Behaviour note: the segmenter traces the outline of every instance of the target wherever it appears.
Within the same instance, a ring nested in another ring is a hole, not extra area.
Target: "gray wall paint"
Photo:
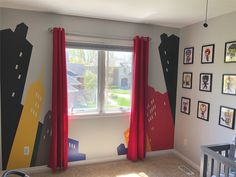
[[[236,26],[234,22],[236,18],[236,13],[233,13],[209,20],[209,27],[204,29],[201,22],[181,29],[180,34],[179,70],[178,75],[178,85],[176,111],[175,143],[175,149],[194,162],[199,165],[200,161],[200,145],[211,144],[230,142],[235,132],[234,130],[231,130],[218,125],[220,105],[236,108],[236,97],[221,94],[222,80],[222,73],[232,73],[236,74],[236,63],[229,64],[224,63],[224,54],[225,42],[236,40],[236,34],[235,30]],[[215,60],[214,64],[201,64],[201,47],[205,44],[211,44],[215,44]],[[206,72],[213,73],[213,87],[211,93],[199,91],[199,74],[202,72]],[[211,103],[210,104],[210,115],[209,122],[203,121],[197,118],[197,103],[199,100]],[[190,47],[194,45],[194,64],[188,65],[183,65],[183,51],[185,47]],[[182,73],[186,71],[193,72],[193,89],[182,89]],[[182,96],[191,98],[191,112],[189,116],[180,112],[180,104]],[[184,140],[188,142],[184,146]]]
[[[131,23],[119,22],[86,18],[67,16],[36,12],[7,9],[2,9],[2,25],[0,29],[11,28],[13,31],[18,23],[22,22],[26,23],[29,27],[27,38],[33,45],[33,49],[25,87],[25,90],[32,83],[37,80],[40,72],[44,71],[44,78],[43,78],[45,90],[45,98],[46,98],[42,113],[42,118],[50,108],[51,110],[51,79],[52,57],[52,34],[48,30],[49,27],[64,27],[69,32],[82,33],[94,35],[95,34],[105,36],[127,36],[132,37],[139,35],[150,36],[152,39],[150,44],[149,73],[149,84],[157,90],[164,93],[166,90],[158,49],[158,45],[160,44],[160,35],[163,33],[179,35],[179,30],[171,28],[156,26]],[[74,120],[69,123],[70,125],[69,135],[73,138],[78,138],[87,143],[80,143],[82,153],[88,153],[90,158],[97,158],[110,156],[114,156],[114,147],[118,146],[121,140],[123,140],[123,131],[129,127],[129,120],[125,117],[119,117],[115,118],[100,118],[85,120]],[[98,139],[96,135],[97,131],[102,141],[97,141],[97,146],[101,148],[104,147],[104,141],[106,144],[107,150],[100,152],[96,149],[92,149],[90,148],[95,146],[93,141],[94,137]],[[113,141],[106,141],[106,139],[111,133],[113,136]],[[86,149],[90,149],[89,152],[86,152]],[[115,132],[112,128],[117,129]],[[24,102],[24,94],[22,102]],[[106,129],[105,127],[100,125],[106,125]],[[101,137],[107,137],[104,139]]]

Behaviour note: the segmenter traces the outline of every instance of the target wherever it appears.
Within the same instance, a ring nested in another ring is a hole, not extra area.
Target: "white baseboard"
[[[80,161],[70,162],[68,164],[69,167],[80,165],[85,165],[99,163],[109,162],[121,160],[125,160],[126,159],[126,155],[119,155],[121,156],[117,156],[101,158],[85,160]],[[29,174],[36,173],[40,173],[49,171],[52,169],[48,168],[45,164],[45,166],[39,166],[27,168],[21,169],[19,169]],[[165,150],[157,151],[147,152],[146,155],[147,159],[149,157],[158,156],[166,154],[170,154],[173,153],[173,149],[169,150]]]
[[[79,161],[71,162],[68,163],[68,166],[85,165],[99,163],[109,162],[121,160],[125,160],[126,159],[126,155],[120,155],[118,156],[108,157],[102,158],[92,159]]]
[[[99,163],[109,162],[121,160],[125,160],[126,159],[126,155],[119,155],[121,156],[110,157],[94,159],[78,161],[73,162],[69,162],[68,165],[70,167],[80,165],[85,165]],[[46,166],[48,165],[43,165],[45,166],[40,166],[25,168],[17,169],[27,173],[28,174],[39,173],[48,172],[52,170]],[[1,172],[4,173],[4,171]]]
[[[161,150],[148,152],[146,153],[146,157],[153,157],[162,155],[171,154],[173,153],[174,149],[170,149],[166,150]]]
[[[81,165],[86,165],[90,164],[101,163],[115,161],[122,160],[126,159],[126,155],[119,155],[121,156],[110,157],[94,159],[87,160],[83,160],[79,161],[71,162],[68,163],[68,167],[76,166]],[[26,168],[18,169],[25,172],[28,174],[39,173],[48,172],[52,170],[46,166],[48,165],[43,165],[45,166],[39,166]]]
[[[191,166],[195,169],[199,171],[200,171],[200,166],[185,156],[176,150],[173,150],[174,154],[175,154],[183,160],[188,164]]]
[[[126,156],[127,155],[118,155],[120,156],[116,156],[103,158],[92,159],[80,161],[71,162],[70,161],[68,165],[71,166],[80,165],[84,165],[97,163],[110,162],[119,160],[123,160],[127,159]],[[173,153],[173,149],[169,149],[171,150],[166,150],[154,151],[148,152],[146,153],[146,157],[161,156],[159,155],[169,154]]]
[[[125,160],[126,159],[126,155],[122,155],[118,156],[110,157],[94,159],[78,161],[74,162],[69,162],[68,165],[70,167],[80,165],[85,165],[99,163],[109,162],[121,160]],[[152,157],[159,156],[169,154],[175,154],[185,161],[194,168],[198,170],[200,169],[198,165],[193,162],[180,153],[173,149],[168,149],[170,150],[164,150],[147,152],[146,155],[147,159],[148,157]],[[40,173],[51,171],[52,170],[45,165],[43,166],[39,166],[27,168],[19,169],[27,173],[27,174]]]

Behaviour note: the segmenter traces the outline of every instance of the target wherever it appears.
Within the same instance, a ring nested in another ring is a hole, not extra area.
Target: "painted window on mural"
[[[124,112],[130,111],[131,101],[132,75],[132,59],[133,55],[131,51],[107,50],[88,49],[84,48],[72,47],[66,47],[67,69],[68,95],[68,112],[70,115],[96,113]]]

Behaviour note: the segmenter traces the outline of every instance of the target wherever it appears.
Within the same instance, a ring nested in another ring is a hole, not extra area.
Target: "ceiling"
[[[188,25],[198,22],[203,21],[205,17],[205,12],[206,0],[138,0],[0,0],[0,7],[12,8],[54,13],[68,15],[88,17],[121,21],[140,23],[159,25],[181,28]],[[235,11],[236,11],[236,0],[209,0],[209,10],[208,14],[209,18],[218,16]]]

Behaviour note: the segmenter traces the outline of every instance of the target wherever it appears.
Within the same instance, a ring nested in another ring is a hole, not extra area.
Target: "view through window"
[[[68,93],[68,113],[71,114],[94,113],[98,113],[121,112],[130,111],[131,101],[132,75],[132,60],[133,54],[129,51],[120,51],[98,50],[90,49],[74,48],[66,47],[67,71]]]

